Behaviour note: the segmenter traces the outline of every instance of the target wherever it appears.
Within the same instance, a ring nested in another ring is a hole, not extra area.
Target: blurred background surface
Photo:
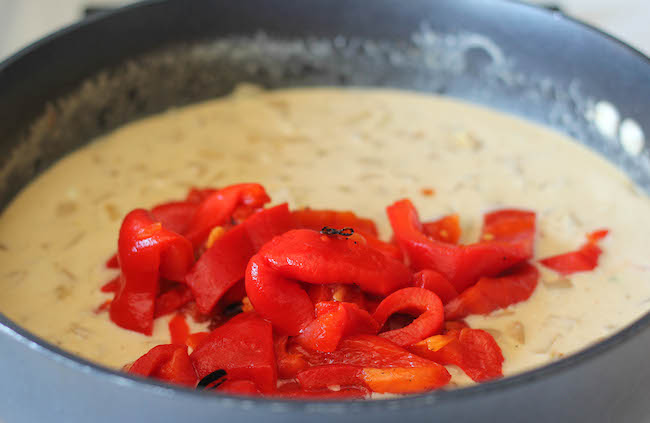
[[[91,9],[124,5],[133,2],[122,0],[0,0],[0,60],[41,37],[57,29],[74,22],[84,16],[87,10]],[[594,25],[635,47],[650,56],[650,0],[532,0],[528,2],[559,8],[563,13]],[[507,1],[505,0],[483,0],[487,1]]]

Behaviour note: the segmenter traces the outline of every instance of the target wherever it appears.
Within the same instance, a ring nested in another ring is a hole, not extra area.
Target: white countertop
[[[85,7],[90,5],[115,6],[132,2],[123,0],[0,0],[0,60],[44,35],[73,22],[81,17]],[[592,24],[606,31],[632,45],[646,54],[650,56],[650,1],[644,0],[529,0],[533,3],[558,5],[567,14]],[[488,1],[503,1],[501,0],[484,0]]]

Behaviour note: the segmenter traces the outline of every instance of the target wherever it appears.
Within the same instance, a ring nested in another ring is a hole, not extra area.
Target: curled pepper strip
[[[391,315],[398,312],[419,315],[413,322],[402,328],[380,333],[379,335],[403,347],[416,343],[427,337],[438,333],[442,327],[444,320],[444,310],[442,302],[436,294],[424,288],[411,287],[399,290],[386,297],[379,305],[372,316],[381,327]]]
[[[186,236],[196,248],[207,238],[211,230],[216,226],[221,226],[228,222],[235,212],[240,207],[244,207],[252,211],[265,205],[270,199],[263,187],[258,184],[240,184],[236,185],[232,185],[207,195],[200,204],[187,228]]]
[[[251,259],[246,274],[246,291],[256,311],[269,320],[286,335],[296,335],[314,319],[314,307],[309,297],[296,281],[300,281],[312,284],[330,284],[334,283],[355,284],[365,291],[373,294],[386,295],[409,284],[411,276],[407,267],[402,263],[365,244],[353,240],[321,235],[317,231],[300,229],[290,231],[276,237],[264,246],[256,256]]]
[[[529,212],[508,210],[506,215],[502,215],[497,212],[488,215],[484,226],[499,229],[494,234],[484,231],[484,241],[473,244],[460,246],[438,241],[429,237],[424,233],[416,210],[410,200],[406,199],[397,202],[387,208],[387,213],[397,241],[407,255],[414,270],[432,269],[444,275],[458,292],[462,292],[483,276],[494,276],[532,256],[532,241],[534,237],[534,214]],[[518,215],[523,224],[517,220],[514,215]],[[502,221],[508,221],[501,226]]]
[[[120,232],[118,244],[118,254],[121,271],[119,284],[110,308],[110,319],[121,327],[148,335],[152,333],[156,297],[158,293],[160,277],[175,281],[182,281],[194,261],[192,244],[182,236],[163,228],[161,224],[155,221],[149,211],[137,209],[128,214],[124,220]]]
[[[608,234],[609,230],[598,230],[587,235],[587,242],[581,246],[578,250],[550,257],[540,260],[541,264],[563,275],[569,275],[577,272],[593,270],[598,264],[599,258],[602,253],[602,249],[596,244]]]

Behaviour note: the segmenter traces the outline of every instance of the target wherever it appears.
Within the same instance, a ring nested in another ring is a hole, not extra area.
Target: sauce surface
[[[104,262],[115,251],[120,223],[127,211],[183,197],[190,186],[222,186],[243,182],[262,182],[276,204],[288,201],[292,208],[306,207],[348,210],[375,220],[384,239],[391,237],[385,207],[399,198],[410,197],[425,221],[453,212],[460,213],[464,243],[477,241],[484,212],[501,207],[526,208],[538,213],[535,259],[578,249],[588,232],[606,226],[611,232],[601,245],[604,251],[597,269],[564,278],[540,266],[542,277],[534,295],[527,301],[486,316],[469,316],[470,327],[489,330],[503,350],[505,376],[552,361],[615,333],[650,309],[649,235],[650,200],[617,169],[592,152],[556,132],[483,108],[443,98],[388,90],[303,89],[269,92],[243,87],[232,96],[171,111],[127,125],[63,159],[27,187],[0,216],[0,310],[25,328],[65,349],[115,369],[138,358],[155,345],[169,342],[168,316],[156,320],[152,338],[122,329],[111,322],[106,313],[95,314],[95,308],[113,295],[100,293],[99,287],[117,273],[104,267]],[[459,369],[449,366],[456,386],[472,383]]]

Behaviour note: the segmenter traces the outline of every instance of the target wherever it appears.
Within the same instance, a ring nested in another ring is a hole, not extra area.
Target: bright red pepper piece
[[[186,339],[186,345],[193,350],[194,350],[208,337],[210,333],[209,332],[205,332],[201,331],[203,332],[197,332],[189,335]]]
[[[315,318],[314,306],[305,290],[295,281],[283,277],[275,270],[268,265],[266,261],[258,254],[250,260],[246,274],[245,286],[248,297],[256,312],[273,323],[274,328],[279,334],[295,336]]]
[[[108,268],[115,269],[119,269],[119,265],[118,254],[116,253],[108,259],[105,265]]]
[[[171,337],[171,344],[185,345],[188,337],[191,332],[183,314],[177,314],[169,321],[168,326]]]
[[[327,236],[311,230],[293,230],[275,238],[265,245],[255,257],[250,261],[246,276],[246,291],[255,310],[271,322],[283,334],[295,336],[314,319],[314,310],[310,298],[295,280],[314,284],[327,284],[338,283],[355,284],[365,291],[384,295],[409,284],[410,273],[404,264],[366,245],[336,236]]]
[[[154,310],[154,318],[173,313],[194,299],[190,289],[184,285],[179,284],[174,286],[168,290],[158,295],[155,301]]]
[[[188,202],[169,202],[154,207],[151,211],[156,220],[161,222],[164,228],[183,235],[187,230],[199,206],[196,204]]]
[[[512,209],[502,209],[485,214],[481,238],[484,241],[503,242],[515,245],[520,245],[525,251],[527,256],[531,257],[533,253],[536,216],[534,212]]]
[[[316,319],[303,329],[300,335],[295,338],[295,341],[307,348],[318,351],[327,352],[331,352],[335,350],[340,340],[344,337],[359,334],[375,334],[379,331],[379,326],[373,317],[366,311],[360,308],[356,304],[340,302],[320,302],[315,305],[316,313]]]
[[[457,244],[460,238],[462,232],[459,221],[459,216],[456,214],[452,214],[431,222],[423,222],[422,225],[423,232],[428,236],[437,241],[448,243]]]
[[[416,210],[409,200],[401,200],[388,207],[387,211],[397,242],[406,253],[410,260],[411,266],[416,270],[430,269],[440,272],[460,293],[472,285],[482,276],[493,276],[531,257],[532,252],[529,247],[534,237],[534,224],[532,229],[529,224],[519,226],[523,233],[509,232],[502,238],[496,236],[491,240],[463,246],[459,246],[434,240],[423,233],[421,224]],[[529,212],[521,212],[523,221],[529,223]]]
[[[482,278],[473,286],[469,288],[445,306],[445,317],[450,320],[460,319],[471,314],[488,314],[495,310],[507,307],[512,304],[527,300],[533,294],[538,282],[539,272],[535,266],[525,263],[509,271],[507,275],[494,278]]]
[[[414,274],[413,279],[413,285],[422,288],[427,289],[435,293],[442,301],[444,305],[459,295],[453,285],[442,275],[438,272],[426,269]]]
[[[417,343],[409,348],[413,353],[441,364],[449,364],[458,366],[471,378],[478,383],[504,376],[502,370],[503,356],[500,348],[489,333],[483,330],[466,328],[459,331],[451,331],[445,335],[437,335]]]
[[[198,379],[187,353],[187,347],[184,345],[158,345],[134,362],[129,369],[129,373],[147,377],[151,377],[165,381],[190,386],[196,386]]]
[[[258,184],[239,184],[226,187],[207,196],[200,204],[188,227],[186,235],[196,248],[200,246],[206,239],[213,228],[217,226],[222,226],[227,223],[239,207],[244,207],[248,210],[253,210],[259,208],[271,200],[262,186]]]
[[[223,393],[238,395],[256,395],[261,393],[254,382],[247,380],[227,380],[219,386],[216,391]]]
[[[596,243],[608,234],[608,230],[599,230],[587,235],[588,242],[581,246],[579,250],[554,256],[540,260],[540,263],[549,268],[550,268],[563,275],[567,275],[578,272],[593,270],[598,264],[598,260],[602,252],[601,248]]]
[[[119,288],[120,280],[120,276],[118,275],[105,284],[100,288],[101,292],[108,293],[112,293],[116,292]]]
[[[400,288],[407,286],[412,276],[404,264],[385,255],[372,247],[337,236],[327,236],[311,230],[294,230],[274,238],[260,250],[259,255],[265,259],[271,267],[284,277],[314,284],[329,284],[336,283],[355,284],[365,291],[373,294],[386,295]]]
[[[186,197],[185,201],[191,203],[195,204],[199,204],[203,202],[207,198],[218,191],[214,188],[200,188],[192,187],[189,191]]]
[[[296,377],[302,388],[306,390],[311,390],[326,389],[331,386],[347,387],[364,386],[362,375],[362,368],[357,366],[344,365],[340,364],[327,365],[315,366],[300,372]]]
[[[284,379],[292,379],[296,377],[298,373],[307,368],[308,364],[302,355],[298,353],[288,353],[287,348],[288,336],[278,335],[274,337],[274,343],[275,355],[277,360],[278,374],[279,378]]]
[[[127,215],[120,230],[118,249],[121,271],[119,287],[111,304],[110,317],[118,326],[150,335],[153,327],[155,301],[158,291],[160,277],[176,281],[182,280],[194,261],[193,249],[189,241],[180,235],[164,229],[160,223],[156,222],[147,210],[137,209]]]
[[[434,293],[426,289],[413,287],[399,290],[391,294],[382,301],[374,312],[373,317],[381,327],[392,314],[400,312],[418,316],[413,322],[402,328],[384,332],[379,335],[403,347],[416,343],[429,336],[437,333],[441,330],[444,319],[444,309],[440,298]]]
[[[208,337],[200,343],[190,356],[199,380],[214,371],[221,369],[226,371],[228,380],[238,380],[243,379],[253,381],[262,392],[271,392],[276,389],[277,377],[277,371],[273,341],[273,330],[271,324],[253,313],[243,313],[234,317],[226,323],[212,331]]]
[[[250,259],[260,247],[274,236],[284,233],[293,227],[293,220],[286,203],[272,208],[263,210],[250,216],[247,220],[231,229],[215,241],[211,247],[204,253],[186,277],[186,282],[191,288],[201,313],[208,314],[223,295],[245,276],[246,268]]]
[[[329,284],[323,285],[309,284],[306,289],[310,298],[314,304],[321,302],[334,301],[350,303],[354,303],[362,309],[366,309],[366,299],[364,294],[357,286],[340,284]]]
[[[295,343],[291,343],[288,348],[289,353],[301,353],[311,366],[335,364],[342,364],[366,368],[407,367],[436,367],[436,363],[411,353],[403,348],[384,338],[372,335],[357,335],[342,339],[336,351],[330,353],[326,353],[308,350]]]

